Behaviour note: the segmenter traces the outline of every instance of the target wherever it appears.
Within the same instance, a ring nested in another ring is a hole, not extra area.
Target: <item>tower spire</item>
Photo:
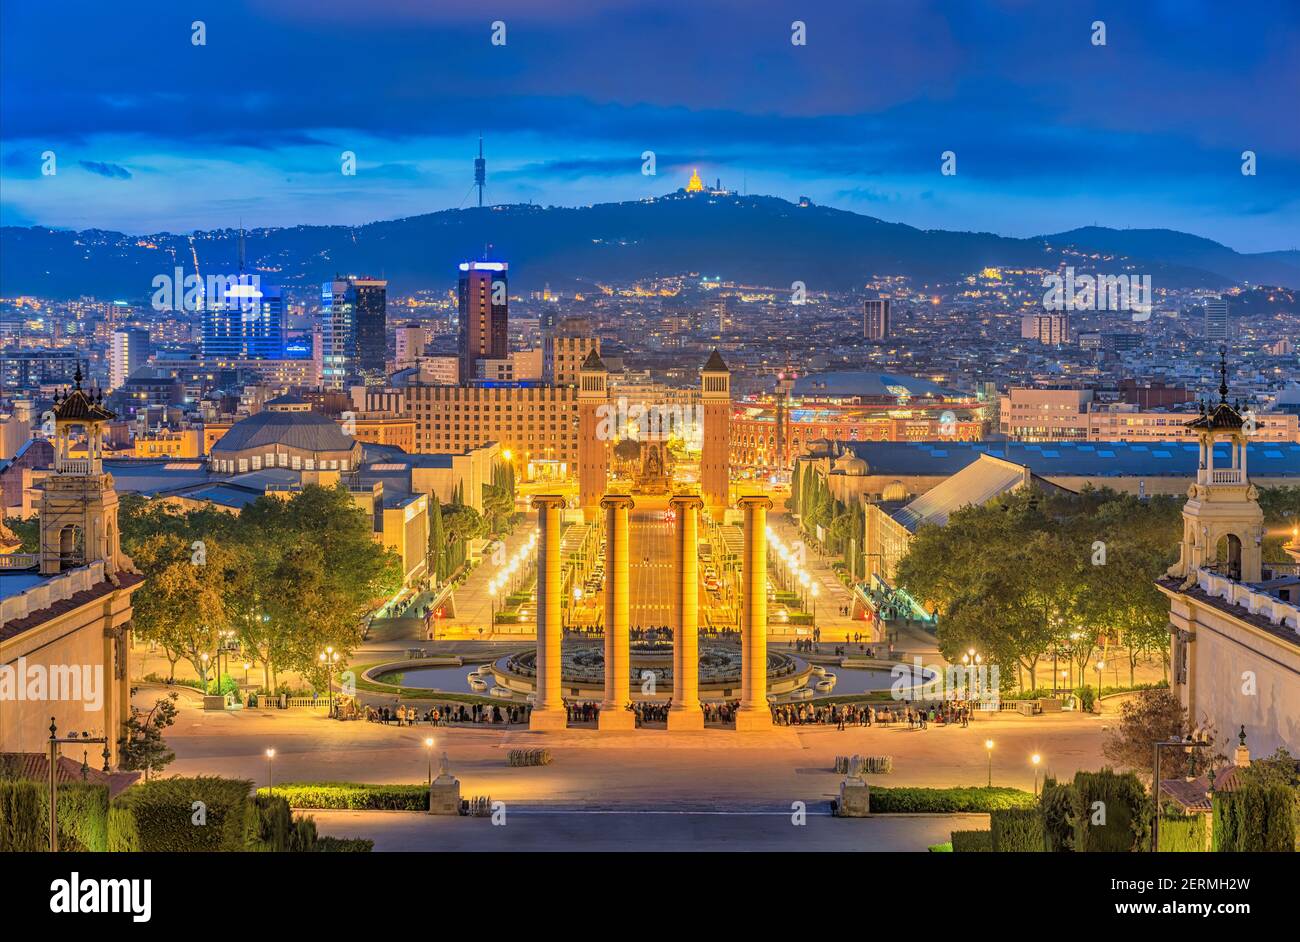
[[[1226,380],[1227,373],[1226,356],[1226,346],[1220,346],[1220,367],[1221,383],[1219,389],[1221,403],[1226,403],[1228,388]]]
[[[241,218],[240,223],[238,241],[238,259],[239,273],[241,280],[246,270],[246,255],[245,232]]]
[[[474,185],[478,191],[478,204],[479,208],[483,207],[485,181],[486,173],[482,134],[480,134],[478,156],[475,160],[474,164],[475,170],[475,181]]]

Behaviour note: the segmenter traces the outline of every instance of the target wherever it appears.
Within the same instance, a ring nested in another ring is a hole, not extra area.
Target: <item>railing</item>
[[[56,463],[56,473],[74,475],[87,475],[98,473],[97,462],[91,459],[58,459]]]
[[[1245,473],[1240,469],[1215,469],[1210,472],[1210,483],[1215,484],[1245,484]]]
[[[14,553],[10,554],[0,554],[0,570],[23,570],[35,568],[39,565],[39,555],[30,553]]]

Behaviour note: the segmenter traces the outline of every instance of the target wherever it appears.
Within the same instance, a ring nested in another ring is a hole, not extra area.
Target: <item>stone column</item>
[[[606,544],[605,627],[604,654],[605,676],[604,696],[598,716],[598,728],[602,730],[630,730],[635,728],[635,715],[626,708],[630,701],[630,652],[629,633],[630,611],[630,579],[629,515],[634,505],[632,498],[626,495],[607,495],[599,502],[606,515]]]
[[[536,623],[536,701],[530,716],[530,730],[560,730],[567,726],[567,716],[562,696],[561,667],[562,620],[561,603],[561,514],[566,502],[561,495],[540,495],[533,498],[532,504],[538,512],[537,570],[538,574]]]
[[[703,730],[704,718],[699,699],[699,624],[698,519],[704,501],[697,495],[675,495],[668,504],[676,511],[676,539],[674,545],[674,579],[672,583],[672,624],[674,632],[673,694],[666,724],[669,730]]]
[[[767,558],[766,515],[773,502],[765,495],[744,496],[738,501],[744,512],[744,536],[742,566],[742,605],[741,624],[743,661],[742,666],[742,697],[736,719],[737,731],[765,730],[771,728],[771,714],[767,699]]]

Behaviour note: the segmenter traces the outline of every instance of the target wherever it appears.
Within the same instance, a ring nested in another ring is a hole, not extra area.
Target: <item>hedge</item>
[[[110,849],[115,851],[186,852],[237,851],[246,849],[249,836],[258,834],[258,808],[248,799],[252,783],[246,780],[202,776],[193,778],[166,778],[135,784],[114,801],[113,832]],[[203,802],[203,824],[198,823],[195,802]]]
[[[48,827],[49,813],[48,784],[25,780],[0,780],[0,852],[45,852],[49,849]],[[59,851],[76,852],[101,852],[108,849],[109,807],[107,786],[85,782],[72,782],[59,785],[57,789],[59,842]]]
[[[878,813],[989,813],[995,810],[1014,808],[1032,808],[1035,800],[1032,793],[1010,787],[991,787],[924,788],[918,787],[873,787],[870,793],[870,812]]]
[[[928,852],[937,853],[949,853],[953,852],[953,849],[951,841],[927,846]]]
[[[992,850],[996,852],[1045,852],[1046,848],[1043,820],[1039,808],[1012,808],[994,810],[990,816],[990,829]]]
[[[1176,815],[1161,815],[1158,850],[1162,852],[1204,852],[1206,848],[1205,814],[1195,814],[1190,816]]]
[[[1295,799],[1292,789],[1284,785],[1263,786],[1251,784],[1234,791],[1215,794],[1213,798],[1213,838],[1215,850],[1229,852],[1289,852],[1294,850],[1296,838]]]
[[[384,785],[329,782],[317,783],[291,783],[276,784],[272,790],[276,796],[284,798],[290,807],[296,809],[304,808],[330,810],[384,810],[427,811],[429,800],[428,785]],[[265,794],[268,789],[260,788],[258,794]]]
[[[1075,789],[1072,783],[1059,783],[1053,778],[1047,778],[1044,782],[1041,794],[1039,807],[1043,825],[1045,848],[1047,852],[1065,852],[1074,850],[1074,825],[1073,821],[1075,798]]]
[[[355,838],[338,838],[327,836],[321,836],[317,838],[313,851],[318,852],[372,852],[375,841],[369,839]]]
[[[1118,774],[1107,767],[1097,772],[1077,772],[1074,780],[1072,817],[1074,826],[1073,845],[1077,852],[1139,852],[1149,848],[1149,818],[1147,812],[1148,799],[1145,788],[1133,773]]]
[[[991,852],[993,849],[991,832],[987,830],[962,830],[951,832],[951,848],[953,852]]]
[[[39,787],[35,782],[6,780],[0,782],[0,852],[40,852],[49,850],[48,824],[43,824],[41,813],[42,801]]]

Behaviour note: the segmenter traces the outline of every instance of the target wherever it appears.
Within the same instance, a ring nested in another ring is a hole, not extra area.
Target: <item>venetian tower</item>
[[[1202,402],[1199,416],[1184,426],[1197,432],[1200,446],[1197,479],[1189,488],[1188,500],[1183,509],[1184,528],[1179,560],[1169,571],[1170,575],[1195,583],[1199,568],[1212,568],[1238,582],[1258,582],[1261,578],[1261,547],[1264,530],[1262,511],[1257,502],[1258,493],[1247,477],[1247,439],[1253,430],[1252,423],[1241,415],[1238,406],[1228,404],[1226,353],[1221,350],[1219,402],[1213,405]],[[1214,445],[1219,442],[1228,442],[1229,462],[1225,467],[1215,467]]]
[[[116,573],[135,568],[121,550],[118,522],[118,499],[111,474],[102,469],[103,425],[117,417],[104,407],[102,391],[91,393],[81,389],[82,374],[79,367],[74,378],[74,388],[54,404],[54,473],[44,479],[40,505],[41,547],[40,572],[50,575],[103,560],[107,577],[116,584]],[[73,435],[78,429],[84,434],[86,457],[71,457]]]
[[[600,515],[600,502],[606,492],[609,462],[609,450],[613,436],[607,416],[609,409],[608,372],[597,351],[593,347],[580,367],[577,399],[579,419],[578,465],[579,503],[586,520],[595,521]]]
[[[701,491],[706,507],[712,516],[719,518],[730,505],[729,492],[730,477],[729,460],[731,402],[729,370],[715,348],[701,371],[701,405],[703,412],[703,438],[700,475]]]

